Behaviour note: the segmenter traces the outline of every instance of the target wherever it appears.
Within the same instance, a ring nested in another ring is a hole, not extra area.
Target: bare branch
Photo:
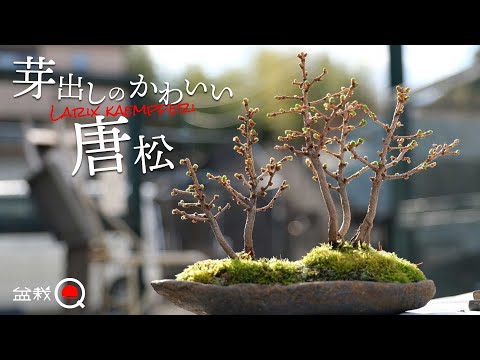
[[[444,156],[453,155],[458,155],[460,151],[450,151],[459,144],[459,140],[457,139],[450,144],[436,145],[435,143],[430,150],[428,155],[425,161],[408,171],[403,173],[397,173],[393,175],[385,175],[385,180],[407,179],[414,174],[419,172],[431,168],[435,168],[436,164],[435,160],[440,157]]]
[[[262,197],[266,195],[266,191],[273,185],[273,179],[276,173],[282,169],[284,161],[285,162],[294,160],[292,156],[284,156],[280,161],[276,162],[275,158],[270,158],[270,162],[261,170],[264,172],[257,177],[257,181],[261,181],[264,177],[269,176],[267,183],[267,185],[260,188],[260,190],[255,194]]]
[[[410,145],[409,146],[401,147],[398,156],[391,161],[391,162],[386,164],[385,167],[387,169],[397,165],[404,157],[407,152],[413,149],[413,148],[417,146],[415,145],[416,146]]]
[[[352,180],[359,177],[369,169],[371,168],[369,166],[365,166],[361,168],[361,169],[350,176],[346,178],[345,177],[345,182],[348,183]]]
[[[245,174],[239,173],[235,173],[234,176],[237,180],[241,181],[244,186],[248,189],[250,190],[251,188],[251,184],[248,183],[244,175]]]
[[[424,138],[434,133],[432,132],[434,131],[430,130],[423,132],[420,128],[415,135],[397,135],[393,136],[393,140],[406,139],[419,139]]]
[[[328,150],[325,146],[322,150],[326,153],[335,157],[338,159],[341,159],[342,157],[340,153],[336,153],[329,150]]]
[[[292,146],[288,144],[284,144],[282,145],[277,145],[273,148],[275,149],[278,150],[288,150],[292,152],[294,156],[307,156],[308,154],[308,152],[301,150],[296,149]]]
[[[338,186],[333,186],[332,184],[328,183],[328,188],[335,191],[339,192],[340,191],[340,187]]]
[[[336,180],[338,179],[338,174],[330,171],[327,167],[326,164],[324,164],[323,169],[327,175],[328,175],[332,178]]]
[[[257,212],[261,212],[266,211],[269,209],[273,208],[273,206],[277,199],[282,195],[283,191],[287,189],[289,187],[285,180],[282,184],[280,187],[279,187],[275,195],[266,206],[259,208],[256,209]]]
[[[179,215],[183,218],[181,219],[184,220],[188,219],[195,223],[196,222],[207,222],[209,221],[208,217],[204,214],[198,214],[196,213],[190,214],[184,211],[177,209],[173,209],[171,213],[175,215]]]
[[[210,179],[215,181],[224,187],[232,196],[234,200],[235,201],[245,207],[248,208],[249,204],[248,203],[248,198],[242,194],[232,187],[230,181],[225,175],[221,176],[215,176],[209,173],[207,173],[207,177]]]
[[[288,110],[285,110],[281,109],[280,111],[276,112],[269,113],[268,112],[267,117],[275,117],[281,115],[289,114],[294,113],[300,113],[301,115],[301,110],[292,109]]]
[[[182,195],[187,195],[194,196],[195,194],[195,192],[183,190],[175,189],[176,188],[172,189],[171,196]]]
[[[366,160],[366,159],[358,154],[354,148],[349,148],[351,149],[347,149],[352,153],[354,159],[358,160],[366,166],[374,171],[377,171],[378,167],[378,165],[375,165]]]
[[[192,203],[187,203],[182,200],[178,203],[178,206],[180,206],[184,208],[190,208],[195,207],[199,208],[201,207],[201,203],[200,202]]]
[[[207,204],[208,209],[212,209],[215,205],[214,204],[215,201],[219,199],[219,195],[215,194],[211,201]]]
[[[330,98],[331,99],[341,98],[340,101],[338,108],[344,105],[344,100],[345,100],[353,94],[353,89],[357,87],[358,84],[355,81],[355,79],[352,79],[350,87],[346,88],[342,87],[340,91],[337,92],[332,94],[328,93],[323,97],[317,100],[312,101],[307,104],[310,106],[314,105],[327,101],[331,102]]]
[[[214,234],[215,238],[226,253],[231,258],[238,258],[238,256],[233,250],[225,239],[215,217],[210,210],[213,206],[214,201],[218,200],[219,196],[215,194],[213,198],[209,203],[206,199],[206,195],[203,193],[205,186],[198,181],[196,172],[198,168],[198,165],[192,165],[191,161],[188,158],[180,160],[180,164],[186,166],[188,170],[187,175],[191,177],[193,182],[186,191],[175,189],[172,190],[172,196],[181,195],[190,195],[197,199],[197,202],[187,203],[182,200],[177,204],[184,208],[199,208],[204,212],[200,214],[196,212],[191,214],[179,209],[173,209],[171,214],[180,215],[182,220],[189,220],[193,223],[200,222],[209,223],[210,226]],[[219,212],[221,213],[231,206],[227,203],[223,209]]]
[[[278,95],[274,97],[276,98],[274,99],[278,100],[293,99],[299,100],[303,100],[303,97],[296,95]]]
[[[326,76],[328,72],[327,69],[323,68],[323,70],[321,74],[313,79],[311,82],[307,82],[306,79],[306,75],[304,69],[305,69],[303,66],[302,70],[304,71],[304,81],[305,91],[308,92],[314,83],[322,81],[325,76]]]
[[[228,203],[222,208],[223,207],[218,207],[218,211],[217,212],[214,216],[215,220],[216,219],[228,209],[230,209],[230,204]]]
[[[363,107],[362,107],[364,111],[369,117],[371,119],[387,131],[389,131],[389,126],[378,119],[377,115],[369,109],[367,105],[363,105]]]

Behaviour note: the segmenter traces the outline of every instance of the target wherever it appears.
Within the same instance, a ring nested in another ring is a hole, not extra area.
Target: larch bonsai
[[[272,208],[277,200],[289,186],[284,180],[270,201],[264,206],[257,206],[258,198],[264,198],[272,188],[275,175],[281,170],[284,162],[293,160],[293,156],[285,156],[278,162],[272,157],[267,165],[261,168],[258,174],[255,165],[253,150],[253,145],[259,141],[258,135],[255,128],[254,116],[260,109],[249,107],[248,99],[243,99],[245,114],[238,117],[241,124],[238,129],[243,140],[238,135],[233,138],[235,145],[233,149],[243,157],[244,173],[235,173],[234,177],[247,189],[247,196],[235,189],[226,175],[217,176],[207,173],[208,179],[218,182],[231,196],[233,201],[246,212],[246,219],[243,237],[244,241],[244,253],[254,260],[255,256],[253,234],[256,215],[259,212],[264,212]],[[238,254],[232,249],[224,237],[217,221],[218,216],[230,207],[230,203],[218,208],[218,212],[214,215],[211,210],[215,207],[214,202],[220,198],[215,194],[211,201],[207,201],[204,191],[205,186],[198,181],[197,174],[198,165],[192,165],[189,159],[183,159],[180,163],[188,168],[187,175],[191,177],[194,183],[185,190],[173,189],[172,196],[181,195],[189,195],[195,198],[196,202],[186,203],[182,200],[177,204],[183,208],[199,208],[203,213],[191,213],[175,208],[172,213],[181,216],[182,220],[190,220],[194,223],[199,222],[205,222],[210,225],[216,239],[228,256],[233,259],[238,258]]]
[[[346,244],[345,238],[350,228],[351,214],[347,186],[350,182],[367,172],[374,173],[371,178],[372,184],[367,212],[363,220],[350,241],[353,245],[370,244],[370,236],[379,199],[380,188],[384,180],[392,180],[407,179],[414,174],[436,166],[435,160],[440,157],[460,153],[452,149],[459,144],[458,138],[450,144],[437,145],[433,144],[424,161],[404,173],[392,172],[393,168],[403,161],[411,164],[411,158],[406,154],[417,147],[417,140],[427,137],[432,131],[418,131],[411,135],[396,135],[396,131],[402,126],[400,118],[408,98],[409,88],[397,86],[396,106],[391,122],[385,123],[366,105],[350,99],[358,85],[353,78],[349,87],[342,87],[337,93],[328,93],[322,98],[313,100],[309,98],[309,90],[327,75],[326,69],[319,75],[310,80],[306,68],[307,53],[298,54],[302,76],[302,81],[294,80],[292,84],[300,89],[301,95],[287,95],[275,96],[279,100],[298,100],[297,104],[288,110],[281,109],[266,116],[273,117],[292,113],[302,116],[303,127],[300,131],[286,130],[285,135],[278,138],[285,144],[276,146],[276,148],[289,150],[293,155],[306,158],[306,163],[313,173],[313,178],[319,185],[328,213],[328,241],[334,248]],[[378,160],[372,161],[357,152],[357,148],[363,144],[364,140],[360,138],[349,141],[352,132],[366,125],[366,119],[357,120],[357,111],[365,113],[372,122],[382,127],[385,133],[378,155]],[[359,161],[363,167],[352,175],[345,177],[344,172],[348,165],[347,156],[352,160]],[[338,192],[341,204],[342,222],[341,225],[331,191]],[[328,155],[334,157],[338,163],[336,169],[328,168],[325,159]],[[288,142],[295,139],[301,139],[305,142],[299,150]],[[317,110],[317,105],[323,105],[323,111]]]
[[[459,139],[444,145],[433,144],[424,161],[404,172],[393,172],[400,162],[412,163],[408,153],[418,146],[417,141],[430,135],[432,131],[419,131],[410,135],[400,135],[396,132],[402,125],[400,119],[408,98],[409,88],[398,86],[395,110],[391,121],[387,123],[380,120],[368,106],[352,99],[358,84],[353,78],[348,86],[315,100],[309,98],[310,89],[327,75],[327,70],[310,80],[306,68],[306,53],[299,53],[302,81],[293,80],[293,85],[300,89],[301,94],[275,96],[279,100],[296,100],[297,104],[287,110],[282,109],[266,116],[275,117],[287,114],[301,115],[303,125],[301,130],[286,130],[285,135],[278,138],[285,143],[274,148],[288,150],[295,156],[304,158],[318,184],[328,212],[328,243],[317,246],[298,261],[272,258],[255,260],[253,233],[256,214],[271,209],[288,186],[284,180],[270,201],[262,207],[257,204],[259,198],[265,197],[272,188],[275,175],[281,170],[284,162],[292,160],[294,156],[285,156],[278,162],[272,157],[268,164],[257,172],[254,160],[253,145],[259,141],[255,126],[254,117],[259,110],[250,108],[246,98],[243,102],[246,114],[239,116],[241,136],[234,136],[234,150],[243,157],[244,172],[233,175],[244,186],[243,192],[236,189],[226,175],[207,174],[208,178],[217,182],[227,191],[235,203],[245,211],[246,217],[244,232],[244,253],[236,253],[224,238],[217,220],[220,215],[231,207],[228,203],[214,212],[214,202],[220,198],[216,194],[208,201],[205,194],[205,186],[197,179],[198,166],[191,163],[189,159],[181,160],[193,182],[186,190],[173,190],[171,195],[188,195],[196,198],[195,202],[188,203],[181,201],[177,204],[183,208],[198,208],[201,212],[188,213],[184,210],[174,209],[173,213],[193,222],[204,222],[210,225],[218,242],[230,258],[200,261],[188,267],[178,275],[176,279],[220,285],[230,285],[238,283],[280,284],[286,285],[299,282],[346,280],[407,283],[425,280],[425,276],[417,266],[388,252],[373,249],[370,245],[370,238],[383,181],[407,179],[416,173],[436,166],[436,160],[440,157],[459,153],[455,148],[459,143]],[[351,212],[347,188],[348,184],[366,173],[370,173],[371,186],[369,203],[366,215],[351,239],[346,240],[351,224]],[[367,125],[367,119],[358,119],[357,112],[366,114],[369,121],[381,127],[385,133],[376,161],[360,154],[358,150],[365,141],[361,138],[350,140],[354,131]],[[357,172],[347,175],[348,160],[358,161],[361,166]],[[341,210],[340,218],[334,199],[335,192],[339,195]],[[327,166],[327,156],[336,161],[336,168]],[[299,148],[292,144],[293,139],[304,144]],[[316,108],[323,105],[322,111]]]
[[[197,175],[198,165],[191,163],[190,159],[187,158],[180,160],[180,164],[186,166],[188,170],[186,174],[192,178],[193,184],[188,186],[186,190],[173,189],[171,194],[172,196],[183,195],[188,195],[193,197],[197,200],[194,202],[184,202],[182,199],[177,205],[183,208],[195,208],[200,209],[202,213],[195,212],[193,213],[187,213],[186,211],[176,208],[172,210],[172,214],[176,215],[180,215],[182,220],[191,220],[192,223],[203,222],[209,224],[217,241],[226,253],[226,254],[232,258],[238,258],[238,256],[233,250],[225,239],[218,223],[217,218],[225,211],[231,207],[229,203],[222,207],[218,207],[216,214],[213,214],[212,210],[215,206],[214,202],[219,199],[219,195],[215,194],[211,200],[207,202],[207,198],[204,192],[205,186],[199,182]]]

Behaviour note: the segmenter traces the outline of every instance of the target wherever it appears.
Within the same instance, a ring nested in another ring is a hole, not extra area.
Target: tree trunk
[[[255,202],[247,211],[247,216],[244,231],[244,252],[250,255],[255,260],[255,253],[253,243],[253,232],[256,214],[257,209]]]
[[[328,237],[329,243],[333,244],[337,241],[339,236],[337,231],[338,227],[338,219],[337,212],[328,184],[324,170],[322,165],[319,159],[316,155],[309,156],[314,168],[317,173],[318,183],[326,205],[329,216],[328,225]]]
[[[216,239],[220,245],[230,258],[234,259],[238,258],[238,256],[233,250],[225,239],[222,233],[217,221],[211,213],[212,212],[207,212],[207,215],[209,219],[209,222],[208,222],[211,227],[213,232]]]
[[[373,180],[368,208],[366,215],[363,221],[359,227],[355,235],[351,240],[353,244],[365,243],[366,241],[369,245],[370,240],[369,236],[371,229],[372,229],[378,203],[380,189],[382,182],[383,171],[379,171]]]
[[[344,238],[347,234],[350,227],[351,221],[351,211],[349,202],[348,195],[346,188],[346,184],[340,184],[340,189],[339,193],[341,202],[343,217],[342,225],[341,226],[339,230],[339,235],[343,243],[344,239]]]

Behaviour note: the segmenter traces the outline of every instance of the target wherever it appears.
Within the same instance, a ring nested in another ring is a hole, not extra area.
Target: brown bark
[[[397,165],[401,161],[411,162],[410,158],[405,156],[407,152],[417,147],[417,142],[413,139],[420,139],[430,135],[432,131],[423,132],[419,129],[415,135],[395,135],[395,131],[402,125],[399,119],[404,110],[405,103],[408,99],[409,88],[404,88],[397,86],[397,101],[395,111],[390,125],[385,124],[378,119],[375,114],[366,107],[364,109],[371,119],[384,128],[386,132],[386,136],[383,141],[383,145],[380,155],[380,162],[374,165],[363,159],[355,152],[354,148],[349,149],[355,159],[359,160],[374,171],[375,175],[372,180],[372,185],[368,209],[365,217],[352,240],[353,244],[364,243],[370,244],[370,238],[379,198],[379,194],[382,182],[386,180],[407,179],[412,175],[420,171],[435,167],[436,163],[433,161],[441,156],[458,154],[458,151],[451,150],[460,143],[457,138],[452,144],[432,145],[426,160],[412,169],[401,174],[397,173],[388,176],[387,171]],[[387,156],[390,151],[398,151],[397,156],[390,156],[391,161],[387,163]],[[403,145],[406,139],[413,140],[407,145]],[[397,146],[391,146],[391,141],[397,141]]]
[[[344,182],[343,184],[339,184],[339,192],[341,203],[343,216],[343,220],[340,228],[338,232],[339,233],[339,237],[343,240],[346,235],[347,234],[350,227],[351,221],[351,212],[346,185]]]
[[[315,170],[317,174],[319,186],[329,215],[328,224],[328,239],[331,244],[335,243],[338,239],[338,217],[336,208],[331,194],[329,188],[325,173],[323,169],[323,165],[318,157],[315,154],[314,156],[310,155],[309,157]]]
[[[256,215],[257,189],[258,184],[253,155],[253,141],[249,125],[250,119],[252,119],[252,115],[248,107],[248,102],[243,101],[247,115],[247,119],[246,126],[247,126],[245,148],[245,171],[248,178],[250,186],[249,197],[249,206],[246,210],[246,218],[244,230],[244,252],[250,255],[255,260],[255,255],[253,239],[253,233]]]
[[[376,174],[372,181],[372,186],[368,208],[365,217],[351,241],[355,244],[368,242],[366,243],[369,244],[371,239],[369,235],[373,226],[373,223],[376,213],[379,197],[380,188],[385,176],[386,170],[387,160],[386,160],[389,148],[395,132],[399,124],[399,120],[401,113],[402,115],[405,100],[407,99],[397,95],[397,102],[394,114],[390,126],[384,128],[387,130],[387,134],[383,142],[383,147],[380,156],[380,163],[374,170]],[[382,123],[382,127],[386,125]]]
[[[205,199],[205,195],[204,195],[197,177],[196,172],[193,168],[191,163],[189,159],[185,159],[188,168],[191,174],[192,180],[198,195],[199,195],[199,201],[201,204],[201,208],[208,217],[208,222],[211,227],[215,237],[217,241],[227,254],[231,258],[238,258],[238,256],[233,250],[225,239],[218,224],[216,217],[212,213]]]
[[[206,212],[209,220],[208,222],[214,234],[215,238],[219,244],[226,253],[230,258],[234,259],[238,258],[238,256],[233,250],[225,239],[217,221],[213,215],[210,211]]]
[[[253,239],[253,234],[255,219],[257,210],[255,204],[246,210],[247,214],[244,231],[244,252],[248,254],[253,258],[255,258],[255,255]]]
[[[211,210],[214,206],[214,201],[218,199],[219,195],[215,195],[209,203],[206,199],[206,195],[203,191],[204,187],[198,180],[196,172],[197,166],[193,166],[190,160],[188,158],[180,161],[180,163],[187,166],[189,175],[192,179],[193,182],[192,189],[183,190],[173,189],[172,195],[189,195],[194,197],[197,201],[193,203],[186,203],[182,200],[177,204],[184,208],[199,208],[204,212],[200,214],[196,213],[188,213],[185,211],[177,209],[173,209],[172,213],[181,216],[183,220],[190,220],[193,222],[207,222],[210,226],[218,243],[230,258],[238,258],[238,256],[233,250],[225,239],[218,223],[217,218],[226,210],[230,208],[230,204],[227,203],[223,208],[219,207],[218,212],[214,215]]]
[[[315,149],[315,145],[310,134],[305,137],[307,151],[314,168],[317,173],[317,177],[320,189],[326,205],[329,216],[328,223],[328,237],[329,243],[334,244],[338,239],[338,217],[336,208],[329,187],[320,157],[320,153]],[[313,79],[311,83],[308,82],[307,76],[308,74],[305,67],[305,62],[306,54],[303,53],[298,56],[301,61],[300,66],[303,76],[303,81],[301,85],[303,110],[302,114],[305,127],[310,127],[312,124],[312,117],[310,112],[309,93],[310,87],[316,82],[321,81],[326,72],[326,70],[319,76]]]
[[[354,236],[351,240],[354,245],[358,245],[359,243],[363,243],[370,240],[368,236],[373,226],[373,222],[376,215],[376,211],[378,203],[380,189],[382,182],[382,173],[378,172],[373,180],[367,212],[365,217]]]
[[[345,155],[347,134],[348,134],[347,128],[350,118],[349,113],[345,105],[345,110],[343,115],[341,131],[341,136],[339,145],[340,149],[339,154],[339,161],[338,170],[337,181],[339,188],[338,192],[340,196],[342,211],[342,222],[341,226],[339,230],[339,236],[343,244],[344,238],[348,232],[350,227],[351,219],[351,211],[349,202],[348,193],[346,188],[347,182],[343,175],[344,170],[347,164],[344,159]],[[349,90],[345,99],[352,94],[354,86],[353,80]],[[339,106],[339,107],[343,105],[342,101]]]
[[[275,147],[277,149],[285,149],[291,151],[294,156],[304,156],[310,159],[312,172],[314,172],[314,178],[318,182],[320,190],[328,212],[328,239],[331,244],[335,244],[339,237],[338,232],[338,214],[333,200],[320,156],[320,149],[324,143],[320,139],[317,145],[312,138],[312,132],[324,140],[327,129],[327,125],[322,132],[315,131],[312,127],[313,122],[310,107],[325,100],[327,97],[310,102],[308,97],[311,86],[315,83],[321,81],[327,73],[325,68],[320,76],[316,76],[310,83],[307,78],[308,74],[305,67],[305,59],[307,54],[303,52],[297,55],[300,60],[299,65],[302,71],[302,81],[293,80],[292,84],[299,87],[302,92],[302,96],[294,95],[282,95],[274,97],[279,100],[292,99],[301,100],[301,104],[287,110],[280,109],[280,111],[268,114],[269,117],[274,117],[291,113],[302,115],[304,126],[308,131],[303,130],[303,132],[287,130],[285,137],[280,136],[279,141],[289,141],[298,138],[303,138],[305,142],[305,146],[300,150],[291,145],[287,144],[280,145]]]
[[[254,128],[255,124],[253,117],[260,110],[249,108],[248,99],[244,99],[243,103],[245,110],[245,115],[238,116],[241,124],[238,129],[245,140],[244,144],[237,135],[233,139],[236,145],[233,149],[244,158],[244,174],[240,173],[234,174],[234,177],[242,183],[248,190],[248,195],[244,195],[235,189],[233,187],[228,179],[224,176],[215,176],[207,173],[208,178],[216,181],[224,187],[231,195],[234,201],[245,209],[246,214],[246,218],[243,237],[244,243],[244,252],[255,258],[253,235],[256,213],[266,211],[272,208],[276,200],[280,197],[282,193],[288,186],[285,181],[281,185],[272,199],[267,205],[259,208],[257,206],[257,198],[267,196],[267,190],[273,186],[273,179],[276,173],[281,169],[284,162],[292,160],[292,156],[286,156],[277,162],[274,158],[270,158],[270,162],[261,170],[260,175],[257,176],[253,154],[253,144],[259,141],[257,134]],[[266,186],[259,186],[263,180],[267,180]]]

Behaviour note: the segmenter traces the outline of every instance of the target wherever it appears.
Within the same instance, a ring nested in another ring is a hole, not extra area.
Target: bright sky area
[[[216,74],[231,68],[243,67],[248,63],[259,49],[266,48],[292,52],[300,50],[312,53],[327,53],[332,60],[341,62],[350,68],[367,67],[373,76],[376,88],[380,92],[388,86],[388,71],[389,59],[388,46],[383,45],[235,45],[152,45],[148,46],[156,65],[161,69],[163,74],[168,73],[179,74],[189,65],[200,64],[207,73]],[[471,65],[478,46],[472,45],[404,45],[404,54],[405,84],[413,89],[426,85],[467,68]]]

